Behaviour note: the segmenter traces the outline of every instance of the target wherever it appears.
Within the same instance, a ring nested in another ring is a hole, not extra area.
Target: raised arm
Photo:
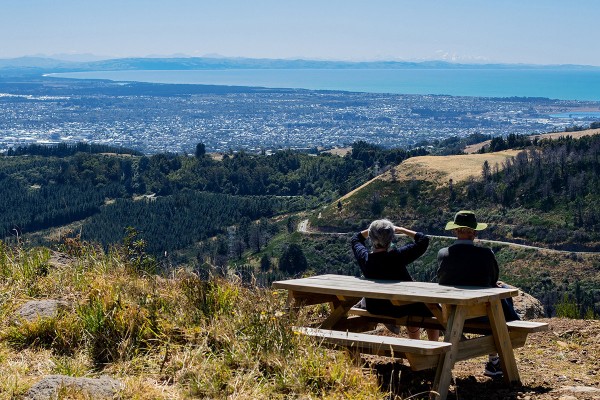
[[[397,234],[403,234],[408,236],[412,238],[414,238],[417,232],[414,231],[403,227],[398,226],[394,226],[394,232]]]

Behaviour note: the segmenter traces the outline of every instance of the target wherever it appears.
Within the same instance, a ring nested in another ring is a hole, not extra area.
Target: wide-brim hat
[[[469,228],[477,231],[485,229],[489,226],[485,223],[478,223],[475,216],[474,211],[462,210],[455,214],[454,220],[447,223],[445,229],[446,230],[451,230],[459,228]]]

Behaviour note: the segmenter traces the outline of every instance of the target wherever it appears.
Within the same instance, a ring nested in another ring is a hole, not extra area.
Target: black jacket
[[[370,253],[365,245],[366,240],[359,231],[358,233],[354,234],[351,240],[352,250],[365,278],[370,279],[392,280],[399,281],[412,281],[412,278],[407,270],[406,266],[424,254],[428,247],[429,243],[429,238],[420,232],[415,235],[414,242],[386,251]],[[431,313],[423,303],[418,303],[402,306],[394,306],[389,300],[373,299],[366,298],[366,307],[368,311],[375,314],[388,315],[396,317],[401,317],[407,315],[415,315],[430,316]]]
[[[494,254],[491,249],[475,246],[471,241],[457,241],[457,243],[442,249],[438,252],[438,269],[437,271],[438,283],[445,285],[479,286],[490,287],[495,287],[499,277],[499,268]]]

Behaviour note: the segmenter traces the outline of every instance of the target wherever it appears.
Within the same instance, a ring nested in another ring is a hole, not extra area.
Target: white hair
[[[394,226],[392,222],[386,219],[380,219],[372,222],[369,227],[369,237],[371,240],[374,247],[379,249],[384,248],[388,248],[395,236],[394,231]]]

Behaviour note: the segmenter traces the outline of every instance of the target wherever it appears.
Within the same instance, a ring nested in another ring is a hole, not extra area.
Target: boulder
[[[26,303],[16,311],[17,320],[24,320],[28,322],[31,322],[39,318],[53,318],[58,315],[59,311],[68,309],[71,305],[67,302],[62,300],[55,300],[48,299],[44,300],[33,300]]]
[[[57,398],[60,388],[71,388],[88,396],[92,399],[113,399],[124,386],[121,382],[106,376],[101,377],[96,379],[90,378],[73,377],[60,375],[51,375],[44,378],[31,387],[24,397],[24,400],[49,400]]]
[[[519,295],[513,298],[514,306],[515,310],[519,316],[522,320],[526,320],[540,318],[545,318],[546,316],[545,310],[542,304],[539,300],[525,292],[519,289]]]

